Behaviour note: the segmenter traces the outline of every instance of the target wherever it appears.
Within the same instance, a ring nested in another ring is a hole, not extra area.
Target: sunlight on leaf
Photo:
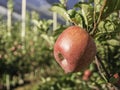
[[[70,21],[71,21],[71,20],[66,10],[63,8],[59,6],[54,6],[56,5],[52,6],[50,10],[57,13],[62,16],[65,20]]]

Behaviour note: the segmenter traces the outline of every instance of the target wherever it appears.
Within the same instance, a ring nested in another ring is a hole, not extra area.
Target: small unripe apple
[[[55,45],[54,46],[54,56],[56,60],[64,70],[66,73],[71,72],[76,72],[82,70],[83,70],[89,66],[89,65],[92,61],[96,53],[96,46],[92,38],[87,32],[88,31],[86,31],[78,26],[71,26],[69,27],[61,33],[56,41]]]

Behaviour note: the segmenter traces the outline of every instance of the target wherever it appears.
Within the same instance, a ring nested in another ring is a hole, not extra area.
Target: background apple
[[[84,71],[82,79],[85,81],[88,81],[90,78],[92,74],[92,71],[88,69]]]
[[[120,77],[118,73],[116,73],[112,76],[116,79],[117,79],[117,82],[114,84],[117,85],[120,89]]]
[[[89,65],[92,61],[96,53],[96,47],[94,42],[91,36],[83,29],[78,26],[71,26],[69,27],[61,33],[57,40],[56,41],[55,45],[54,46],[54,55],[56,60],[64,70],[66,73],[71,72],[76,72],[82,70],[83,70],[89,66]]]

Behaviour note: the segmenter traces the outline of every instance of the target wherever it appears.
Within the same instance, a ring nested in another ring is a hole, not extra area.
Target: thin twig
[[[104,65],[98,56],[98,55],[95,56],[95,60],[98,67],[98,69],[102,77],[108,82],[109,80],[108,79],[110,76],[109,76],[109,73],[107,71]],[[96,13],[95,13],[95,8],[96,8],[96,6],[94,6],[94,27],[93,27],[92,34],[94,36],[95,32],[101,20],[102,14],[103,14],[106,5],[106,6],[107,0],[104,0],[103,6],[101,7],[100,12],[97,21],[96,21]],[[106,77],[104,75],[102,72],[101,68],[103,69],[106,75]],[[101,65],[101,68],[100,68]],[[106,77],[108,77],[106,78]]]
[[[103,6],[101,8],[99,16],[97,21],[98,25],[100,21],[104,10],[107,2],[107,0],[104,0]]]
[[[101,69],[100,64],[98,61],[97,57],[95,57],[95,62],[96,64],[100,74],[106,82],[108,82],[107,78],[106,78]]]
[[[94,26],[92,32],[93,36],[95,32],[97,27],[101,20],[102,15],[106,5],[107,0],[104,0],[103,6],[102,6],[97,20],[96,23],[94,19]],[[95,15],[94,13],[94,17],[95,19]],[[94,9],[95,11],[95,6]]]
[[[94,5],[94,10],[93,15],[94,25],[96,22],[96,5]]]
[[[105,79],[106,82],[108,82],[108,85],[107,86],[110,88],[110,90],[119,90],[119,87],[117,87],[114,85],[113,84],[109,83],[110,74],[107,71],[104,65],[101,60],[100,57],[98,57],[98,55],[95,56],[95,61],[98,68],[100,75],[103,77],[103,79]],[[102,72],[102,69],[104,70],[105,74]],[[101,68],[103,68],[101,69]],[[106,75],[106,76],[105,76]],[[106,77],[107,77],[107,78]]]
[[[109,82],[109,80],[108,79],[110,78],[110,76],[100,58],[98,55],[95,56],[95,60],[99,71],[101,75],[106,81]],[[105,72],[105,75],[103,73],[101,69],[102,68],[104,71]],[[101,68],[100,68],[101,67]],[[106,75],[106,76],[105,76]],[[107,77],[107,78],[106,77]]]

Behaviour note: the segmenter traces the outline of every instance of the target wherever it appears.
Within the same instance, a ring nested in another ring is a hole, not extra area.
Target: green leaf
[[[69,11],[68,9],[68,13],[72,21],[73,22],[79,26],[83,28],[86,28],[84,27],[85,25],[85,21],[83,15],[80,15],[82,14],[78,11],[74,9],[70,9]]]
[[[84,18],[85,23],[87,26],[93,23],[93,10],[94,10],[92,5],[89,3],[84,2],[80,2],[75,5],[76,8],[80,8],[81,14]]]
[[[70,17],[67,12],[64,8],[57,5],[55,5],[51,7],[50,10],[57,13],[62,16],[65,20],[70,21],[71,21]]]
[[[120,0],[110,0],[112,1],[107,1],[107,5],[105,5],[109,8],[107,9],[108,11],[109,12],[116,10],[120,10]]]
[[[53,47],[54,43],[54,38],[51,36],[46,35],[48,34],[41,34],[41,37],[49,43],[51,49]]]
[[[76,10],[75,9],[71,9],[66,12],[69,14],[70,18],[74,18],[76,13]]]
[[[54,37],[57,38],[63,31],[64,30],[68,27],[66,26],[61,26],[56,30],[54,32]]]
[[[80,26],[80,27],[85,28],[86,24],[85,23],[84,17],[81,15],[77,13],[75,16],[74,21],[74,22]]]
[[[113,46],[114,46],[118,45],[119,47],[120,43],[119,41],[114,39],[109,39],[111,40],[107,40],[107,43]]]
[[[113,83],[114,84],[118,82],[119,78],[110,77],[112,78],[109,79],[110,83]]]
[[[110,0],[112,1],[107,1],[105,10],[103,14],[103,18],[105,18],[115,11],[120,10],[120,0]]]
[[[67,0],[59,0],[61,4],[66,4]]]

